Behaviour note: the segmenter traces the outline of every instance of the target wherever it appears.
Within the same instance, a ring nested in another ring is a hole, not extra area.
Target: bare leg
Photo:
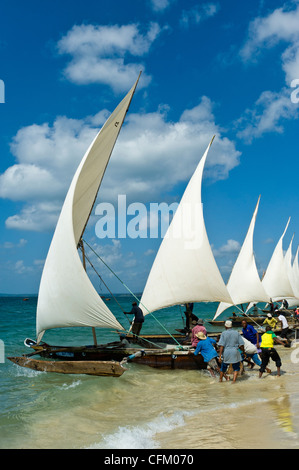
[[[234,371],[233,376],[233,383],[235,383],[237,378],[238,372],[239,371]]]

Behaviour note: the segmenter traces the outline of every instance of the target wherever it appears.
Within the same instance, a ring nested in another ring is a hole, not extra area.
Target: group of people
[[[191,333],[191,347],[195,348],[194,352],[190,352],[196,356],[200,353],[207,364],[207,368],[214,378],[217,371],[220,375],[219,381],[222,382],[224,378],[229,381],[227,373],[228,367],[231,367],[233,372],[233,382],[236,382],[238,373],[241,369],[241,365],[245,360],[252,369],[256,363],[259,367],[259,378],[265,372],[272,373],[268,366],[271,358],[274,361],[277,369],[277,375],[280,377],[281,359],[277,351],[274,347],[275,343],[286,345],[289,343],[288,336],[289,331],[289,326],[284,315],[280,314],[277,321],[269,312],[263,324],[265,327],[265,334],[260,335],[252,325],[248,324],[245,318],[242,322],[242,335],[237,331],[232,328],[232,323],[229,319],[225,323],[225,331],[222,332],[218,341],[208,336],[203,319],[192,316],[193,304],[187,308],[188,318],[192,326]],[[143,311],[138,307],[136,302],[133,302],[131,311],[124,313],[134,315],[134,320],[132,330],[133,335],[139,336],[144,320]],[[282,326],[280,336],[283,340],[279,339],[273,331],[276,327],[279,320]]]
[[[242,335],[237,331],[232,328],[232,323],[229,319],[225,323],[225,331],[222,332],[218,342],[214,339],[208,336],[202,319],[199,319],[192,330],[191,337],[191,344],[196,350],[192,353],[196,356],[200,353],[207,364],[207,368],[214,378],[217,371],[220,375],[219,381],[222,382],[224,378],[229,381],[227,373],[228,367],[231,367],[233,372],[233,382],[236,382],[238,373],[241,369],[241,362],[246,361],[252,369],[256,363],[259,367],[259,378],[265,372],[272,373],[268,366],[270,359],[275,362],[277,370],[277,375],[280,376],[281,360],[277,351],[274,347],[274,343],[285,345],[285,342],[277,337],[273,332],[270,324],[266,324],[265,333],[260,336],[253,326],[248,324],[246,320],[242,320]],[[271,320],[268,316],[267,319]]]

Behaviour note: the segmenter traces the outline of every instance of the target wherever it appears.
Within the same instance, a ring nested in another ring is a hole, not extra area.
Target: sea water
[[[0,449],[174,449],[299,448],[299,345],[292,348],[277,347],[283,363],[281,377],[277,377],[274,363],[270,364],[273,374],[258,378],[258,367],[248,371],[233,384],[229,382],[220,383],[205,371],[170,370],[166,371],[130,363],[126,372],[120,378],[65,375],[39,372],[17,366],[6,359],[0,365],[1,394],[0,399]],[[27,301],[21,297],[0,297],[0,338],[5,348],[5,357],[31,352],[23,343],[26,336],[35,339],[35,316],[37,299],[30,296]],[[74,328],[47,331],[43,339],[50,344],[63,345],[76,345],[93,344],[92,333],[90,328]],[[184,307],[178,306],[155,313],[161,323],[172,333],[183,327]],[[130,311],[131,303],[134,299],[130,296],[119,295],[116,303],[113,298],[105,302],[126,329],[129,325],[118,304],[126,311]],[[195,304],[194,313],[205,319],[205,325],[209,331],[222,330],[211,326],[207,321],[214,316],[217,304]],[[151,317],[147,315],[142,333],[164,333],[163,328]],[[117,340],[115,333],[107,330],[96,329],[99,343]]]

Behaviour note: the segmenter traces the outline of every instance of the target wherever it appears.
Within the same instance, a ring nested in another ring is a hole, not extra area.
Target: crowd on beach
[[[193,320],[191,332],[191,347],[196,349],[189,353],[196,355],[201,354],[211,375],[216,378],[215,372],[219,373],[221,383],[224,379],[229,380],[228,370],[233,373],[233,383],[237,380],[239,373],[243,371],[245,362],[252,369],[256,364],[259,368],[259,377],[261,378],[265,372],[271,373],[271,369],[268,366],[271,359],[275,363],[278,377],[281,373],[281,359],[274,345],[280,344],[286,347],[290,346],[289,334],[290,330],[286,317],[280,313],[277,319],[269,312],[262,325],[262,333],[252,326],[254,325],[248,323],[246,319],[242,319],[242,331],[240,332],[232,328],[233,326],[232,321],[228,320],[224,323],[225,329],[217,339],[208,336],[206,329],[203,324],[203,319]],[[273,331],[277,326],[279,321],[281,325],[281,330],[278,337]]]
[[[189,353],[196,355],[201,354],[211,375],[216,378],[216,372],[219,373],[219,381],[222,382],[223,378],[230,380],[229,374],[233,372],[233,382],[236,382],[238,376],[244,369],[245,361],[251,369],[256,365],[259,367],[259,377],[261,378],[265,372],[271,373],[271,369],[268,366],[271,359],[275,363],[278,377],[281,373],[281,359],[277,351],[274,347],[275,344],[280,344],[286,347],[290,347],[291,343],[289,337],[291,331],[287,320],[283,312],[289,307],[285,299],[278,310],[271,301],[269,304],[270,309],[262,325],[261,332],[256,330],[252,325],[247,322],[246,317],[242,321],[242,332],[233,329],[232,321],[228,320],[224,323],[225,331],[218,335],[217,340],[212,337],[208,336],[206,328],[204,326],[204,321],[193,314],[193,304],[186,304],[186,326],[185,331],[189,332],[190,336],[187,341],[191,341],[191,347]],[[134,322],[132,330],[133,335],[138,336],[142,327],[144,320],[144,316],[141,309],[133,302],[131,311],[123,313],[130,314],[134,314]],[[294,312],[295,323],[299,322],[299,307]],[[274,334],[279,322],[281,327],[278,335]]]

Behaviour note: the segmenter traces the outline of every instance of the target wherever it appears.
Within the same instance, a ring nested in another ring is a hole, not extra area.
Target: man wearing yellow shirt
[[[262,363],[259,372],[259,377],[261,378],[266,369],[269,362],[270,358],[275,362],[277,369],[277,375],[280,376],[281,359],[279,355],[274,347],[274,341],[284,346],[284,343],[276,337],[269,325],[266,325],[266,332],[262,335],[261,339],[262,339],[260,346],[261,350],[261,357]]]
[[[270,313],[268,315],[267,313],[267,318],[264,320],[263,325],[267,325],[271,327],[273,329],[275,329],[278,322]]]

